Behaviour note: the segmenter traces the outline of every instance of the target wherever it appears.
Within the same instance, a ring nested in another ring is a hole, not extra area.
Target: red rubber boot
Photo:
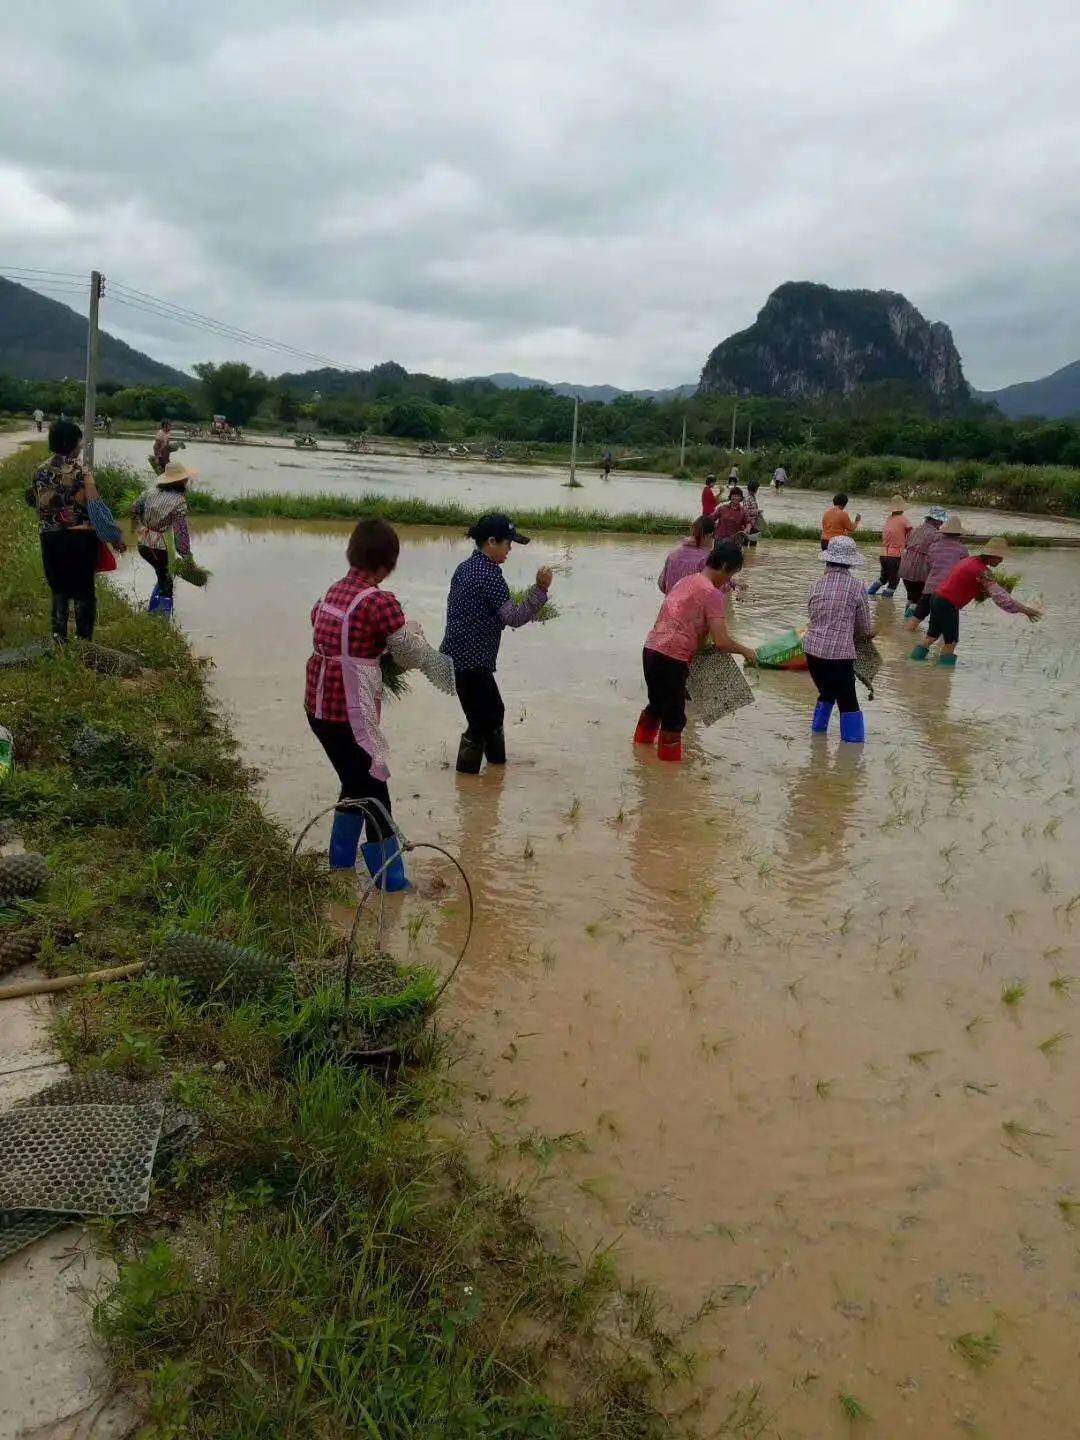
[[[661,731],[659,736],[658,753],[658,758],[663,761],[677,762],[681,761],[682,755],[681,732]]]
[[[640,714],[633,740],[634,745],[651,745],[656,742],[659,731],[659,721],[652,718],[645,709]]]

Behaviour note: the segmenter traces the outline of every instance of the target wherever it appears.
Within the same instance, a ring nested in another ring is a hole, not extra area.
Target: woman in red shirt
[[[718,504],[718,498],[715,490],[716,476],[709,474],[706,479],[701,498],[701,515],[710,517],[715,511]]]
[[[1041,619],[1041,611],[1018,601],[993,578],[992,569],[1001,563],[1007,548],[1007,541],[997,537],[987,541],[980,552],[958,562],[939,586],[931,601],[926,643],[916,645],[909,658],[918,661],[924,661],[939,638],[943,643],[939,663],[948,666],[956,665],[955,651],[958,643],[960,611],[974,600],[992,599],[1003,611],[1024,614],[1031,622]]]

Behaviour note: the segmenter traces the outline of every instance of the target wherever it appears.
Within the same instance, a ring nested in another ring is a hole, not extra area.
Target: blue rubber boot
[[[882,599],[892,599],[895,594],[895,590],[890,588],[883,588],[880,593]]]
[[[826,702],[819,700],[814,709],[811,728],[813,734],[826,734],[834,705],[833,702]]]
[[[158,610],[160,599],[160,588],[159,584],[155,583],[148,602],[147,609],[148,613],[154,613]]]
[[[881,589],[883,583],[880,579],[875,581],[868,587],[867,592],[868,596],[876,596],[879,590]]]
[[[865,743],[865,719],[862,711],[840,713],[840,726],[841,740],[850,743]]]
[[[957,660],[955,653],[942,653],[937,661],[940,666],[955,667]]]
[[[172,619],[174,602],[173,596],[159,595],[153,612],[169,621]]]
[[[398,840],[394,834],[385,840],[366,842],[361,847],[361,853],[368,870],[373,879],[378,876],[378,888],[391,893],[407,889],[409,885]]]
[[[364,823],[364,817],[360,811],[335,811],[333,819],[329,848],[329,867],[334,870],[351,869],[355,867],[359,842]]]
[[[915,646],[910,654],[909,658],[914,661],[924,661],[928,658],[929,650],[927,646],[920,643]]]

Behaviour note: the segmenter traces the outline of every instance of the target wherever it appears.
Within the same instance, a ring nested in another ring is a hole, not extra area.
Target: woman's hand
[[[753,666],[757,666],[757,654],[754,649],[744,648],[741,653],[742,653],[744,660],[747,665]]]
[[[550,566],[541,566],[536,573],[536,586],[546,591],[550,589],[553,582],[553,572]]]

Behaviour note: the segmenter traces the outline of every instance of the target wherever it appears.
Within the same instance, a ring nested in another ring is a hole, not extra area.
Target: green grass
[[[57,1044],[75,1070],[104,1066],[130,1076],[158,1076],[204,1121],[200,1142],[170,1177],[157,1176],[149,1215],[109,1226],[120,1273],[96,1298],[94,1318],[119,1384],[143,1381],[146,1440],[367,1435],[645,1440],[669,1433],[652,1389],[679,1368],[682,1352],[655,1329],[647,1346],[621,1347],[601,1337],[618,1333],[605,1312],[625,1307],[610,1263],[579,1262],[544,1245],[516,1194],[482,1179],[432,1124],[448,1088],[442,1047],[428,1035],[410,1049],[405,1066],[381,1072],[344,1064],[334,1035],[341,1018],[340,990],[315,987],[229,1007],[189,1003],[176,979],[153,976],[77,992],[56,1015]],[[126,681],[86,669],[75,644],[24,669],[0,670],[0,714],[15,736],[16,770],[0,790],[0,815],[49,860],[53,878],[39,897],[0,918],[42,928],[44,968],[59,973],[142,960],[173,927],[196,929],[306,962],[341,959],[342,937],[322,916],[332,888],[321,858],[302,859],[290,909],[287,882],[290,836],[260,810],[247,773],[179,631],[138,613],[102,584],[99,639],[140,656],[145,673]],[[32,513],[20,494],[34,459],[21,455],[0,466],[0,645],[17,645],[44,633],[48,607]],[[411,1019],[431,1002],[430,974],[393,972],[356,1001],[360,1023],[378,1029]],[[114,737],[100,758],[72,766],[69,739],[86,722]],[[577,1148],[568,1135],[529,1148]],[[123,477],[104,477],[113,504]],[[548,1380],[559,1371],[558,1401]]]
[[[963,1358],[975,1371],[986,1370],[1000,1352],[1000,1341],[996,1332],[990,1331],[981,1334],[966,1332],[956,1337],[952,1343],[953,1350]]]

